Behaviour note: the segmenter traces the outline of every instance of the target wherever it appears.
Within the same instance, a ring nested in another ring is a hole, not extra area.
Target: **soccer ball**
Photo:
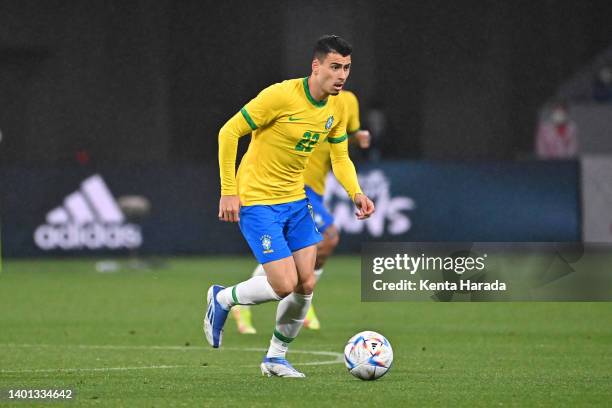
[[[349,339],[345,347],[344,352],[345,363],[347,368],[352,375],[363,380],[375,380],[383,376],[390,369],[393,359],[393,350],[388,340],[382,335],[376,332],[370,331],[364,331],[355,335]]]

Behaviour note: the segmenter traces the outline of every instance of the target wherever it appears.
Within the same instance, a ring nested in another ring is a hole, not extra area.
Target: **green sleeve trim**
[[[320,101],[315,100],[311,95],[308,83],[308,77],[303,78],[303,85],[305,92],[306,96],[310,103],[319,108],[325,106],[327,102],[327,99]]]
[[[346,140],[348,136],[349,135],[345,134],[342,136],[337,138],[329,137],[328,137],[327,141],[330,143],[335,144],[340,143]]]
[[[273,333],[274,336],[278,339],[285,343],[290,343],[295,339],[287,337],[282,334],[277,330],[275,329]]]
[[[358,128],[356,129],[351,131],[347,131],[347,132],[349,136],[353,136],[354,134],[355,133],[361,130],[362,129]]]
[[[240,111],[243,116],[253,131],[257,129],[257,126],[248,113],[246,109],[246,108],[243,107]]]
[[[235,304],[239,304],[239,302],[237,298],[236,291],[236,287],[235,285],[232,289],[232,297]]]

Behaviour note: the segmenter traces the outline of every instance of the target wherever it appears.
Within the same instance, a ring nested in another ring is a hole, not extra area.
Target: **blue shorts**
[[[326,208],[323,203],[323,196],[318,194],[308,186],[305,186],[305,191],[308,198],[313,208],[315,222],[319,231],[319,232],[323,233],[326,229],[334,223],[334,218]]]
[[[321,241],[322,237],[317,228],[313,218],[312,209],[307,198],[292,202],[273,205],[261,205],[243,206],[240,210],[240,220],[239,225],[242,233],[258,261],[262,264],[291,256],[293,252],[309,246],[314,245]]]

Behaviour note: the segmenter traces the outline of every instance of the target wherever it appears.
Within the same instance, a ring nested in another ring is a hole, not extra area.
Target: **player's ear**
[[[312,71],[314,74],[318,74],[319,66],[320,68],[320,63],[319,59],[315,57],[312,62]]]

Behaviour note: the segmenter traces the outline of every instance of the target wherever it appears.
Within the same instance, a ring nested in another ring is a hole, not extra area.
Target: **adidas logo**
[[[64,200],[63,205],[53,209],[46,215],[46,224],[40,225],[34,233],[35,244],[41,249],[45,250],[62,249],[66,250],[83,249],[105,249],[138,248],[142,243],[142,235],[139,226],[125,222],[125,217],[116,201],[101,176],[96,174],[83,181],[80,189],[68,195]]]

